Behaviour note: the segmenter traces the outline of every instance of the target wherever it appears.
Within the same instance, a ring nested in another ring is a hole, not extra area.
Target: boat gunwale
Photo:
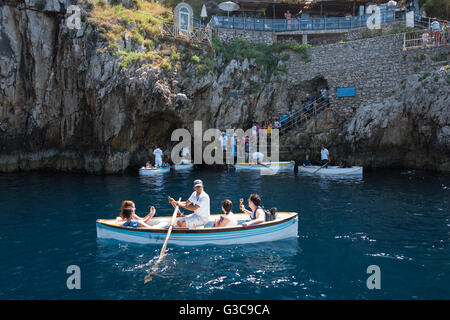
[[[298,166],[298,170],[299,172],[310,173],[314,173],[319,169],[323,169],[323,170],[319,172],[323,174],[336,175],[343,175],[351,173],[362,173],[364,169],[362,166],[354,166],[347,168],[340,168],[337,166],[330,166],[327,168],[321,168],[321,166],[304,166],[300,165]],[[333,171],[328,171],[326,170],[335,170]]]
[[[272,226],[286,222],[298,217],[298,212],[279,212],[279,214],[289,214],[290,216],[282,219],[249,226],[245,228],[241,226],[233,227],[207,228],[195,229],[197,228],[173,228],[171,233],[179,233],[183,234],[190,233],[216,233],[225,232],[240,231],[244,231],[261,228]],[[135,228],[126,226],[122,226],[105,223],[104,221],[115,221],[115,219],[97,219],[96,221],[97,225],[102,225],[113,228],[117,229],[150,233],[167,233],[168,229],[164,228]],[[153,219],[171,218],[164,215],[164,217],[154,217]],[[210,215],[213,216],[221,216],[219,215]]]
[[[166,167],[152,168],[140,168],[139,171],[149,171],[162,170],[160,171],[170,169],[170,166],[164,166]]]
[[[293,160],[290,161],[272,162],[268,164],[248,163],[236,163],[235,166],[239,166],[256,167],[271,168],[275,168],[278,166],[285,166],[293,164],[295,165],[295,161]]]

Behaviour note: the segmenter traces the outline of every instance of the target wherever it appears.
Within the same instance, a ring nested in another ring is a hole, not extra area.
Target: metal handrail
[[[372,16],[368,14],[363,15],[349,18],[345,17],[323,18],[302,18],[280,19],[253,18],[239,17],[217,16],[213,16],[211,20],[213,28],[221,28],[239,30],[268,31],[274,32],[293,31],[337,30],[339,29],[346,30],[366,27],[367,20]],[[395,10],[387,9],[380,10],[382,24],[405,20],[405,15],[403,14],[397,18]]]
[[[284,123],[280,128],[279,131],[280,135],[285,132],[290,128],[303,121],[307,119],[311,116],[314,115],[314,116],[320,111],[328,107],[329,103],[325,98],[321,97],[320,99],[322,100],[316,107],[312,106],[311,110],[305,111],[301,111],[303,110],[298,111],[293,115],[288,117]]]
[[[449,43],[440,43],[438,40],[438,45],[436,45],[436,41],[433,37],[431,33],[429,36],[428,41],[427,43],[423,43],[422,34],[424,34],[420,31],[415,31],[413,32],[405,32],[403,35],[403,50],[417,49],[424,48],[430,48],[434,47],[439,46],[449,45]]]

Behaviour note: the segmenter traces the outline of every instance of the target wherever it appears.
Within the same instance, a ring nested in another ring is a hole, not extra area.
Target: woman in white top
[[[232,208],[232,202],[227,199],[222,202],[222,210],[225,215],[220,217],[220,219],[215,221],[214,227],[229,227],[238,226],[236,218],[231,210]]]

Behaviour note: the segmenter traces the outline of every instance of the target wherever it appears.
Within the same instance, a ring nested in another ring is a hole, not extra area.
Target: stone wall
[[[257,31],[242,30],[224,29],[220,28],[214,30],[214,35],[224,42],[229,42],[233,40],[238,38],[243,39],[250,42],[256,42],[260,43],[273,44],[275,41],[275,35],[273,32]]]
[[[403,34],[392,35],[323,46],[315,46],[308,49],[309,63],[299,57],[289,59],[286,64],[288,74],[287,79],[291,82],[299,82],[318,77],[323,77],[328,83],[330,90],[330,99],[332,104],[338,104],[341,109],[356,109],[360,104],[369,102],[374,103],[382,102],[385,97],[391,95],[393,90],[409,75],[434,68],[436,63],[429,59],[426,61],[420,57],[424,54],[431,57],[436,56],[443,52],[448,54],[450,46],[421,50],[403,51]],[[336,98],[336,89],[340,87],[352,87],[356,87],[356,97]]]

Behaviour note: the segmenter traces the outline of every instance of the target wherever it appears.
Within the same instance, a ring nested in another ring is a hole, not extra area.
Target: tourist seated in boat
[[[143,222],[144,223],[148,223],[149,220],[152,219],[156,212],[156,210],[154,206],[150,206],[150,208],[149,212],[146,216],[142,218],[135,214],[136,210],[135,204],[134,202],[129,200],[126,200],[122,202],[120,216],[115,219],[119,223],[125,222],[125,220],[123,217],[122,213],[125,208],[131,208],[132,210],[131,220],[138,220]]]
[[[127,206],[121,210],[121,217],[123,220],[122,226],[126,226],[135,228],[140,227],[151,227],[143,221],[138,219],[133,219],[132,217],[134,213],[135,209],[131,206]]]
[[[144,168],[149,169],[153,168],[152,164],[149,162],[147,162]]]
[[[260,207],[261,200],[260,196],[257,194],[251,194],[248,200],[248,204],[251,210],[251,211],[246,209],[243,203],[240,206],[241,211],[249,215],[251,220],[247,222],[242,223],[243,228],[253,225],[257,224],[264,223],[265,219],[265,214],[261,206]]]
[[[311,166],[311,162],[309,158],[309,155],[307,154],[305,154],[305,157],[303,161],[303,165],[304,167],[309,166]]]
[[[342,160],[339,164],[338,168],[350,168],[353,166],[349,165],[345,160],[343,162]]]
[[[191,194],[190,198],[186,201],[176,201],[169,196],[168,199],[171,204],[175,206],[177,205],[181,208],[183,208],[194,212],[193,213],[177,220],[177,226],[184,228],[196,228],[201,227],[205,225],[209,222],[210,212],[210,199],[208,194],[204,190],[203,182],[200,179],[194,180],[194,185],[193,187],[195,191]]]
[[[220,219],[215,220],[214,228],[215,227],[231,227],[236,226],[238,225],[237,220],[232,211],[232,204],[231,200],[227,199],[225,199],[222,203],[222,210],[224,214],[224,215],[220,217]]]

